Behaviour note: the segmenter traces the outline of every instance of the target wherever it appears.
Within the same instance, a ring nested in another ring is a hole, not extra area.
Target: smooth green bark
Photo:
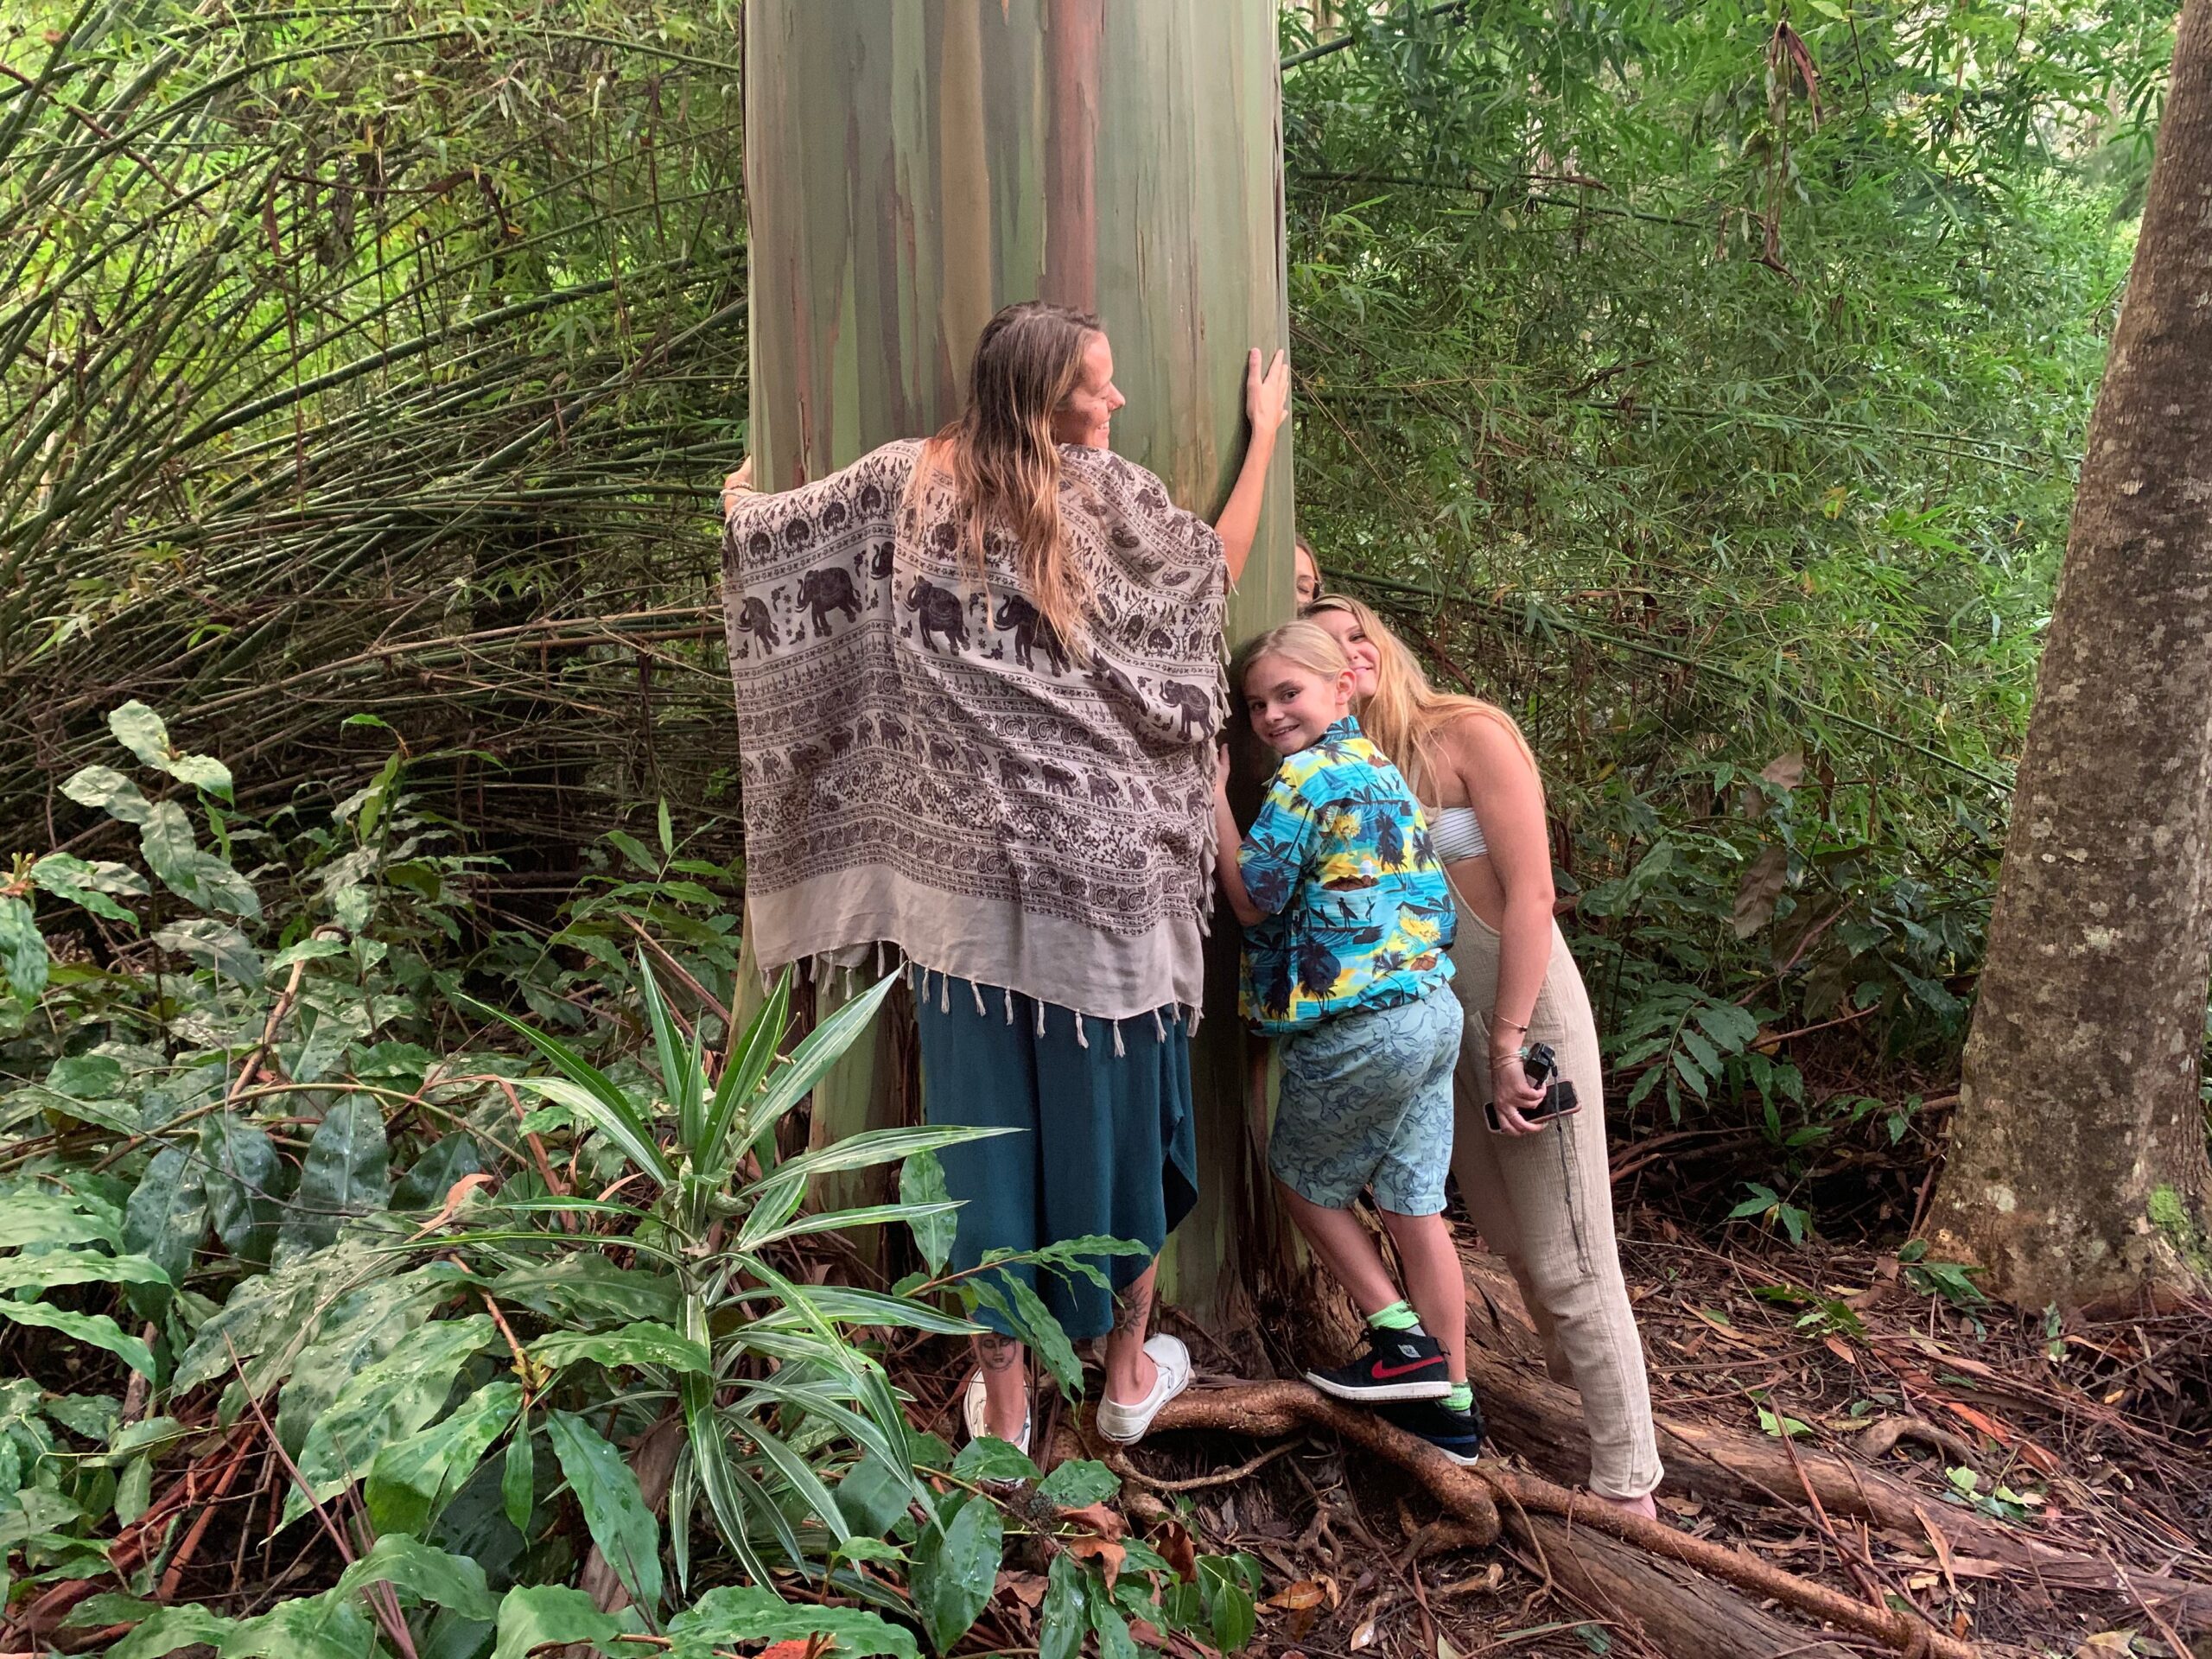
[[[931,432],[955,416],[974,339],[1000,305],[1038,296],[1096,312],[1109,334],[1127,407],[1115,419],[1115,448],[1161,475],[1178,502],[1211,517],[1224,501],[1243,453],[1245,352],[1287,345],[1275,10],[1263,0],[755,0],[747,8],[747,173],[752,232],[752,448],[761,486],[781,489],[823,474],[887,440]],[[1213,1004],[1197,1058],[1203,1198],[1170,1249],[1170,1296],[1197,1311],[1231,1313],[1268,1215],[1245,1126],[1243,1042],[1233,1014],[1233,941],[1217,940]],[[1232,639],[1287,617],[1293,602],[1290,464],[1287,442],[1278,446],[1261,534],[1230,615]],[[879,1047],[817,1096],[816,1135],[831,1138],[905,1110]]]

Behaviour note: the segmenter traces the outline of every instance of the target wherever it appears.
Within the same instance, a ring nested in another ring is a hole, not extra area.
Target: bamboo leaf
[[[897,972],[887,975],[818,1025],[798,1046],[784,1068],[773,1074],[758,1099],[745,1110],[737,1140],[749,1147],[802,1100],[872,1023],[883,1001],[902,976]]]

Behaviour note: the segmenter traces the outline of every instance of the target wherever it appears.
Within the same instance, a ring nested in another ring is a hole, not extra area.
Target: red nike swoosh
[[[1372,1376],[1377,1380],[1385,1380],[1405,1375],[1428,1366],[1443,1363],[1443,1357],[1440,1355],[1416,1362],[1389,1368],[1378,1363],[1372,1368]]]

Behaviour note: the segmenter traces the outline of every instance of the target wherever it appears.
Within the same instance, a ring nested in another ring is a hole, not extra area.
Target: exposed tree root
[[[1155,1421],[1154,1430],[1201,1430],[1271,1438],[1309,1426],[1325,1428],[1366,1451],[1388,1459],[1419,1478],[1446,1511],[1466,1526],[1470,1541],[1491,1542],[1498,1537],[1500,1505],[1526,1512],[1532,1540],[1546,1535],[1538,1516],[1557,1516],[1583,1529],[1619,1540],[1777,1602],[1810,1618],[1880,1640],[1914,1659],[1982,1659],[1982,1649],[1942,1633],[1917,1615],[1868,1605],[1825,1586],[1808,1581],[1746,1553],[1682,1534],[1660,1522],[1627,1514],[1540,1477],[1498,1470],[1461,1468],[1425,1443],[1374,1417],[1330,1400],[1303,1382],[1274,1382],[1189,1392],[1170,1403]]]

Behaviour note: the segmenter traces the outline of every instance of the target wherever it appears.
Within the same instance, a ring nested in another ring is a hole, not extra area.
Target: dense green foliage
[[[228,12],[148,0],[86,0],[0,43],[19,79],[0,86],[0,820],[16,861],[0,892],[0,1524],[14,1611],[97,1580],[73,1624],[143,1621],[118,1652],[478,1654],[655,1629],[683,1652],[826,1632],[858,1656],[969,1641],[1010,1535],[1083,1543],[1104,1477],[915,1433],[886,1381],[895,1361],[987,1293],[951,1281],[928,1136],[908,1131],[810,1152],[800,1104],[809,1077],[873,1005],[781,1058],[783,997],[749,1026],[741,1008],[727,692],[711,598],[713,484],[743,447],[745,270],[734,6],[396,4]],[[1963,1028],[2014,753],[2158,102],[2171,3],[1468,3],[1383,6],[1286,79],[1301,513],[1335,579],[1384,604],[1433,661],[1522,714],[1548,766],[1566,887],[1630,1121],[1748,1135],[1754,1161],[1698,1202],[1798,1235],[1867,1198],[1827,1179],[1869,1147],[1912,1147]],[[1051,1546],[1040,1640],[1052,1659],[1173,1628],[1234,1648],[1252,1628],[1249,1561],[1169,1560],[1127,1538],[1110,1583],[1096,1551]],[[240,1552],[344,1535],[289,1599],[206,1605],[174,1495],[266,1437],[296,1462],[233,1535]],[[808,1211],[805,1174],[900,1161],[902,1202],[856,1215]],[[1047,1363],[1075,1386],[1067,1344],[1018,1306]],[[901,1222],[873,1279],[852,1228]]]
[[[791,1046],[789,977],[741,1029],[721,870],[684,852],[664,808],[655,848],[617,832],[612,861],[532,957],[480,955],[474,982],[546,1010],[582,1045],[502,1014],[461,989],[452,940],[472,915],[441,830],[416,815],[398,757],[327,826],[289,843],[236,813],[228,768],[174,746],[160,717],[134,702],[109,722],[131,769],[88,766],[63,787],[137,836],[134,858],[92,862],[57,852],[26,865],[0,898],[0,937],[16,1001],[67,1038],[42,1074],[0,1103],[0,1317],[25,1336],[0,1399],[0,1542],[27,1573],[17,1611],[54,1582],[73,1625],[133,1624],[115,1653],[145,1659],[205,1641],[232,1655],[522,1654],[537,1643],[660,1632],[696,1659],[747,1643],[825,1636],[856,1658],[918,1652],[909,1620],[942,1652],[963,1638],[991,1599],[1007,1538],[1033,1534],[1052,1558],[1041,1640],[1069,1655],[1092,1631],[1107,1654],[1135,1656],[1131,1621],[1241,1646],[1258,1581],[1243,1557],[1171,1560],[1090,1510],[1120,1484],[1100,1464],[1067,1461],[1047,1475],[1001,1441],[951,1447],[910,1425],[885,1363],[921,1337],[964,1335],[980,1302],[1023,1332],[1072,1398],[1081,1364],[1033,1290],[947,1271],[950,1211],[935,1150],[992,1131],[893,1128],[810,1147],[795,1110],[875,1015],[895,977],[853,998]],[[193,1551],[175,1535],[186,1470],[238,1465],[263,1435],[282,1447],[288,1478],[239,1528],[330,1541],[327,1586],[237,1616],[175,1595]],[[144,969],[49,963],[25,902],[32,891],[100,918],[121,941],[163,914]],[[855,1281],[852,1232],[907,1227],[917,1268],[890,1287]],[[900,1200],[823,1209],[823,1177],[900,1166]],[[1069,1274],[1135,1245],[1075,1239],[1024,1258]],[[248,881],[233,861],[251,848],[284,854],[291,881]],[[485,1041],[509,1028],[528,1059]]]
[[[1913,1053],[1940,1079],[1961,1034],[2039,638],[2065,536],[2074,467],[2124,278],[2173,5],[1552,5],[1491,0],[1454,12],[1360,24],[1361,45],[1298,67],[1287,92],[1301,518],[1339,581],[1403,618],[1447,683],[1459,672],[1522,716],[1548,770],[1581,952],[1626,1097],[1662,1121],[1738,1099],[1792,1153],[1858,1125],[1902,1134],[1913,1089],[1859,1080],[1866,1058]],[[1776,1046],[1777,1033],[1840,1020],[1866,1042]]]

